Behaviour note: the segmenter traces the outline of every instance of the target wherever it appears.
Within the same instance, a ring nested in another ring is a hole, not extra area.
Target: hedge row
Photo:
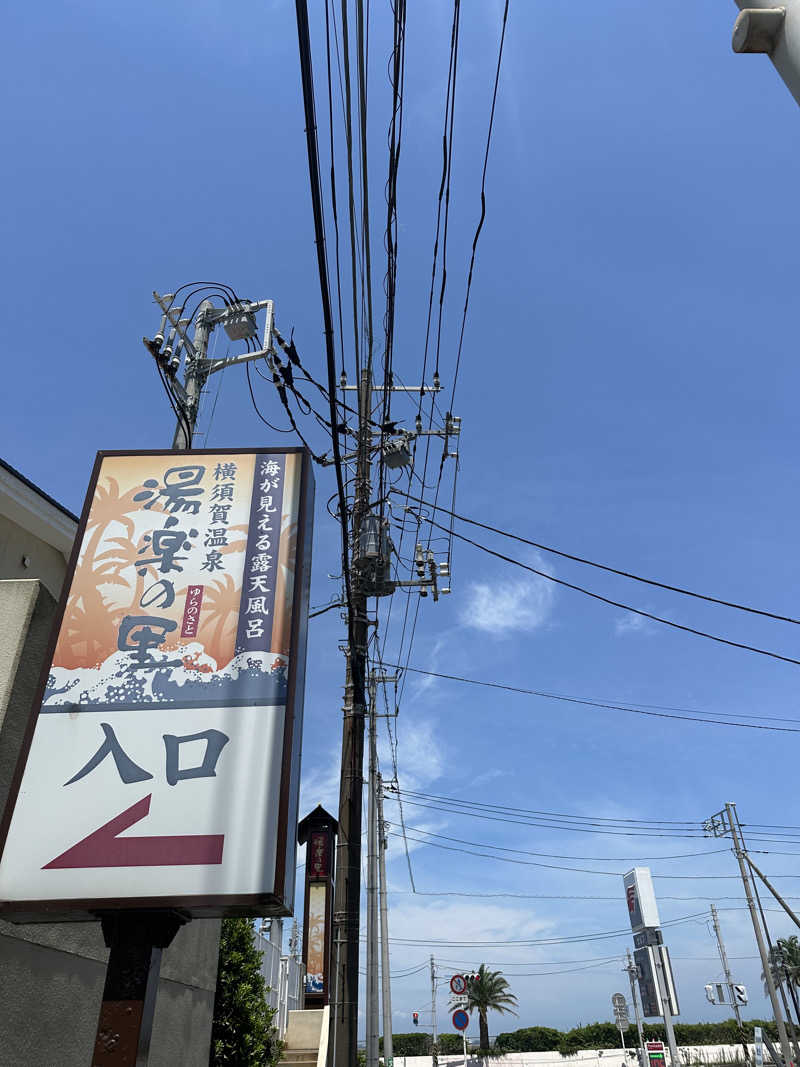
[[[569,1057],[581,1050],[614,1049],[620,1048],[620,1036],[617,1027],[609,1022],[597,1022],[563,1032],[557,1029],[541,1026],[528,1027],[498,1035],[494,1043],[495,1049],[502,1052],[553,1051]],[[740,1041],[738,1031],[734,1018],[725,1021],[696,1023],[674,1023],[677,1044],[689,1046],[736,1044]],[[422,1056],[431,1054],[431,1035],[423,1030],[393,1035],[393,1051],[395,1056]],[[439,1036],[438,1048],[441,1053],[459,1053],[463,1047],[460,1034],[446,1033]],[[777,1040],[774,1022],[751,1020],[744,1023],[748,1041],[753,1042],[753,1025],[760,1025],[768,1036]],[[644,1023],[645,1040],[666,1040],[663,1025]],[[631,1047],[638,1043],[638,1035],[635,1026],[630,1026],[625,1035],[626,1046]],[[383,1052],[382,1038],[380,1044]]]
[[[499,1034],[495,1041],[495,1049],[505,1051],[557,1051],[564,1055],[571,1055],[581,1050],[616,1049],[620,1047],[620,1035],[616,1026],[609,1022],[597,1022],[565,1032],[546,1027],[536,1026]],[[735,1044],[740,1040],[735,1019],[703,1023],[674,1023],[677,1044],[689,1046]],[[753,1025],[760,1025],[770,1038],[777,1039],[774,1022],[751,1020],[744,1023],[748,1041],[753,1042]],[[645,1040],[666,1040],[663,1025],[644,1023]],[[632,1024],[624,1034],[627,1047],[635,1046],[639,1040],[636,1028]]]

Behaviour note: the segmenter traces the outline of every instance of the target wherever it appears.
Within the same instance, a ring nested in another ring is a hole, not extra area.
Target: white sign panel
[[[631,927],[634,933],[648,927],[660,927],[660,922],[650,869],[646,867],[635,867],[624,875],[624,883],[626,899]]]
[[[0,832],[0,913],[16,920],[40,916],[84,918],[97,908],[180,906],[199,916],[251,909],[255,915],[289,914],[293,903],[312,493],[307,455],[300,449],[267,452],[208,451],[98,455],[53,650],[34,713],[34,730],[21,758]]]

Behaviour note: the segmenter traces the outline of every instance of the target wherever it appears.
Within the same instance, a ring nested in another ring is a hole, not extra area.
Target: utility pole
[[[213,308],[211,301],[205,299],[199,307],[193,337],[194,357],[187,353],[185,365],[184,385],[185,397],[184,404],[188,431],[181,419],[177,421],[172,448],[176,450],[190,449],[199,411],[200,396],[208,376],[207,358],[208,346],[211,328],[206,316]]]
[[[681,1062],[678,1051],[672,1019],[671,1000],[661,952],[662,946],[657,946],[652,954],[655,970],[666,1034],[670,1055],[672,1067],[681,1067]]]
[[[726,952],[720,928],[716,906],[712,902],[710,909],[720,957],[732,1007],[734,1011],[741,1042],[744,1052],[744,1062],[749,1064],[749,1050],[738,1001],[735,992]]]
[[[728,802],[724,809],[706,822],[705,829],[717,836],[724,836],[730,831],[734,853],[737,859],[762,964],[764,977],[772,1007],[780,1042],[785,1067],[792,1067],[792,1056],[786,1029],[773,977],[769,959],[754,899],[747,862],[747,858],[738,833],[738,820],[734,803]]]
[[[436,978],[434,957],[431,955],[430,960],[431,982],[432,1023],[432,1067],[438,1067],[438,1046],[437,1023],[436,994]]]
[[[367,943],[366,976],[366,1067],[378,1067],[379,1032],[378,973],[378,912],[377,899],[378,849],[377,840],[378,826],[377,801],[376,677],[373,670],[369,683],[369,761],[368,784],[368,846],[367,869]]]
[[[380,914],[381,964],[383,1011],[382,1011],[385,1067],[393,1067],[393,1051],[391,985],[388,932],[388,913],[386,867],[385,856],[387,844],[383,812],[383,787],[382,776],[377,774],[377,799],[379,840]]]
[[[738,820],[733,803],[726,803],[725,808],[734,846],[734,851],[738,861],[760,954],[780,1041],[785,1067],[792,1065],[792,1056],[787,1033],[773,977],[769,959],[755,904],[745,853],[738,831]]]
[[[329,1047],[332,1067],[352,1067],[357,1058],[358,986],[362,806],[368,629],[375,621],[368,618],[368,596],[389,595],[395,587],[419,587],[422,596],[431,587],[435,601],[450,589],[439,589],[438,578],[450,574],[447,564],[434,565],[432,553],[425,554],[417,579],[402,581],[388,579],[388,560],[382,559],[384,532],[378,526],[378,518],[370,513],[371,475],[371,454],[373,443],[372,393],[390,388],[393,392],[434,393],[442,389],[437,377],[432,388],[421,386],[374,386],[370,369],[364,368],[357,387],[342,383],[343,391],[358,389],[358,414],[359,422],[351,532],[351,563],[352,643],[349,647],[345,691],[337,850],[337,872],[333,921],[334,974]],[[460,419],[449,414],[444,431],[415,431],[414,436],[427,435],[454,438],[460,434]],[[384,432],[378,431],[378,447],[384,444]]]
[[[335,958],[331,1028],[332,1063],[337,1067],[352,1067],[357,1061],[358,992],[361,845],[365,695],[368,626],[367,613],[367,595],[355,567],[351,573],[352,627],[353,643],[348,652],[345,692],[339,808],[339,833],[337,841],[337,872],[332,930]],[[358,396],[359,427],[352,528],[351,559],[358,545],[364,518],[369,513],[372,384],[370,370],[364,369],[361,374]],[[347,516],[340,516],[341,521],[346,522]]]
[[[796,101],[800,104],[800,0],[740,0],[735,0],[740,11],[734,25],[732,47],[735,53],[756,53],[767,54]]]
[[[153,297],[162,312],[160,327],[153,339],[143,338],[143,343],[159,365],[178,403],[181,416],[177,421],[172,447],[175,451],[189,449],[197,422],[202,391],[210,376],[230,366],[235,366],[270,357],[274,351],[272,339],[273,331],[274,306],[272,300],[231,302],[226,308],[218,308],[209,300],[203,300],[197,310],[193,338],[189,339],[186,330],[190,320],[181,318],[182,305],[175,307],[175,294],[161,295],[154,290]],[[258,333],[255,316],[262,310],[266,311],[263,347],[232,358],[208,359],[209,338],[214,329],[221,324],[232,341],[255,339]],[[184,359],[184,382],[180,382],[177,376],[181,361],[181,351]]]
[[[635,978],[637,971],[636,967],[632,959],[629,949],[626,949],[627,962],[624,969],[627,971],[630,983],[631,994],[639,1040],[638,1054],[640,1067],[646,1067],[645,1061],[644,1038],[642,1022],[639,1007],[635,982]]]

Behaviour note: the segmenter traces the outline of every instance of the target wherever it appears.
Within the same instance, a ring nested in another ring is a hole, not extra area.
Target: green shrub
[[[209,1062],[211,1067],[273,1067],[279,1060],[282,1046],[273,1023],[274,1010],[265,1002],[266,985],[259,969],[263,955],[256,947],[252,922],[245,918],[223,919],[222,926]]]

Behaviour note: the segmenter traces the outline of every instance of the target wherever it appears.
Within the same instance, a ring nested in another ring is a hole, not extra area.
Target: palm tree
[[[796,934],[786,938],[778,938],[777,945],[782,953],[784,968],[788,982],[795,987],[800,987],[800,940]]]
[[[799,1007],[796,994],[795,984],[790,976],[790,971],[786,955],[786,944],[791,940],[797,941],[797,937],[790,939],[778,939],[777,943],[769,947],[769,967],[775,988],[783,1003],[789,1039],[794,1047],[795,1055],[800,1059],[800,1047],[786,996],[786,989],[790,994],[797,1014]],[[764,985],[765,994],[769,993],[765,973],[762,969],[762,981]],[[790,946],[790,950],[797,952],[798,946]]]
[[[790,995],[798,1022],[800,1022],[800,1005],[798,1001],[797,990],[800,985],[800,941],[795,934],[787,938],[778,938],[774,947],[770,951],[770,968],[776,988],[780,989],[785,986]],[[762,980],[766,977],[762,974]]]
[[[479,1018],[480,1052],[487,1052],[489,1048],[489,1040],[487,1014],[490,1010],[503,1014],[517,1015],[513,1008],[517,1006],[517,998],[510,990],[509,984],[500,971],[490,971],[485,964],[481,964],[475,977],[469,980],[466,993],[467,999],[466,1010],[471,1014],[473,1010],[477,1010]]]

